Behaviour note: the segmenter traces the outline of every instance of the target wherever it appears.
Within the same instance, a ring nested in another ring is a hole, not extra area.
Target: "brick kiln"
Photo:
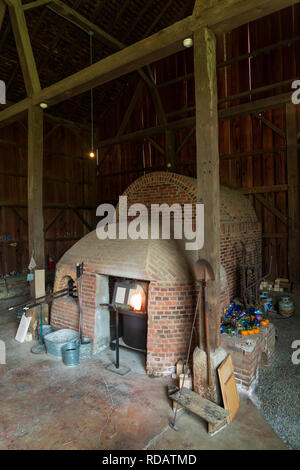
[[[112,300],[111,284],[117,279],[135,280],[147,284],[147,305],[145,306],[148,317],[147,346],[147,372],[158,375],[173,372],[176,361],[185,356],[189,337],[191,321],[195,307],[196,287],[193,278],[193,264],[198,257],[197,253],[185,251],[177,240],[99,240],[94,230],[78,242],[64,254],[57,266],[55,282],[55,291],[64,288],[70,279],[76,279],[75,264],[82,261],[84,268],[82,288],[83,334],[94,339],[94,352],[101,351],[109,345],[111,332],[110,325],[110,313],[107,307],[99,306]],[[247,198],[238,191],[221,185],[221,230],[220,237],[221,259],[221,303],[223,307],[235,296],[240,293],[240,283],[239,266],[241,261],[242,247],[241,241],[247,242],[247,248],[250,253],[255,245],[261,242],[261,229],[254,210]],[[144,176],[136,180],[124,193],[128,198],[128,205],[135,203],[142,203],[146,205],[166,203],[170,205],[175,203],[186,204],[197,203],[196,179],[165,172],[156,172]],[[73,297],[55,299],[51,314],[51,324],[56,328],[71,328],[78,329],[79,316],[77,302]]]

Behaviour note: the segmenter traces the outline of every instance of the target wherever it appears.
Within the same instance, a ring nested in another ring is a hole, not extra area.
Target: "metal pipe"
[[[117,307],[115,307],[116,323],[116,368],[119,369],[119,312]]]

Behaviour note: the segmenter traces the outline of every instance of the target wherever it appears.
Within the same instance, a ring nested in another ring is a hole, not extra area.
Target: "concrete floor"
[[[145,375],[143,355],[121,350],[121,361],[132,369],[128,375],[121,377],[106,370],[105,365],[110,363],[114,357],[111,351],[97,355],[74,368],[64,366],[60,360],[47,355],[35,355],[30,352],[33,343],[18,344],[14,339],[17,326],[14,313],[0,312],[0,339],[5,341],[7,349],[7,365],[1,365],[0,400],[0,449],[103,449],[107,450],[142,449],[181,449],[185,450],[206,449],[286,449],[285,445],[249,399],[241,395],[241,406],[236,420],[212,438],[206,434],[206,425],[200,418],[186,413],[179,416],[177,424],[180,430],[176,433],[168,427],[168,421],[172,414],[171,405],[167,397],[167,385],[172,380],[165,378],[151,378]]]

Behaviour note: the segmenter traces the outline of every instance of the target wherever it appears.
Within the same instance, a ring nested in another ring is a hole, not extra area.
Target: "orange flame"
[[[142,306],[142,297],[141,293],[137,291],[135,294],[131,295],[130,299],[130,303],[131,307],[135,310],[140,311]]]

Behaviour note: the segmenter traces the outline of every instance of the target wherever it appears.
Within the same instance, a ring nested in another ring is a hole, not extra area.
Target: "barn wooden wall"
[[[44,127],[44,221],[46,242],[45,246],[46,256],[53,255],[57,261],[66,250],[85,234],[89,231],[74,210],[66,207],[74,207],[89,225],[92,215],[91,210],[82,208],[91,207],[89,184],[91,166],[84,143],[88,140],[85,133],[52,123],[46,121]],[[13,271],[21,271],[28,266],[27,199],[27,136],[26,121],[22,121],[5,128],[0,129],[0,255],[0,275]]]
[[[266,111],[261,116],[248,114],[230,119],[220,120],[219,129],[220,161],[220,182],[241,189],[250,198],[263,227],[264,237],[263,241],[265,270],[267,272],[271,256],[273,261],[272,276],[288,277],[288,233],[287,224],[282,221],[288,214],[287,192],[286,139],[280,134],[285,132],[285,104]],[[296,5],[223,35],[217,38],[218,86],[219,108],[223,109],[290,91],[292,80],[300,77],[300,7]],[[131,182],[148,171],[166,168],[166,158],[146,139],[100,149],[99,182],[100,201],[116,202],[118,197]],[[189,49],[151,66],[158,88],[163,106],[169,122],[194,115],[193,50]],[[102,140],[115,136],[137,83],[136,78],[130,82],[125,94],[112,108],[106,111],[99,133]],[[145,87],[124,134],[154,126],[158,123],[148,89]],[[195,135],[177,155],[176,172],[196,177]],[[188,128],[176,131],[175,144],[177,149],[192,129]],[[284,218],[278,218],[257,199],[264,198],[282,214]],[[164,149],[166,137],[162,134],[151,138]],[[180,76],[186,77],[178,82]]]
[[[95,168],[87,158],[88,133],[46,121],[44,132],[45,137],[44,174],[44,206],[45,228],[53,222],[45,234],[46,242],[46,255],[54,255],[57,260],[76,240],[84,235],[96,223],[93,219],[95,201],[116,203],[119,196],[132,181],[147,172],[166,168],[165,141],[164,133],[145,139],[99,149],[98,188],[98,198],[94,194],[92,183]],[[288,273],[288,226],[284,221],[288,216],[286,140],[278,131],[285,132],[285,106],[281,105],[263,113],[264,122],[257,116],[248,114],[229,119],[220,119],[219,130],[220,156],[220,182],[241,189],[251,200],[262,223],[264,235],[264,262],[266,271],[272,255],[273,259],[273,276],[287,277]],[[219,108],[223,110],[291,90],[291,80],[300,77],[300,9],[297,5],[217,37],[218,86]],[[20,271],[28,264],[26,219],[27,181],[26,120],[0,130],[0,274],[14,270]],[[191,48],[152,65],[151,67],[168,122],[173,122],[194,116],[194,105],[193,52]],[[100,122],[98,133],[99,141],[115,137],[140,78],[135,74],[128,84],[124,93],[108,109],[95,109],[95,120]],[[192,125],[175,130],[176,167],[174,171],[190,176],[196,176],[195,136]],[[145,84],[128,124],[124,130],[124,134],[159,125],[158,118],[148,89]],[[258,200],[263,198],[283,216],[278,217]],[[187,144],[183,145],[187,136],[191,136]],[[77,116],[69,116],[75,122]],[[13,238],[8,242],[8,234]]]

